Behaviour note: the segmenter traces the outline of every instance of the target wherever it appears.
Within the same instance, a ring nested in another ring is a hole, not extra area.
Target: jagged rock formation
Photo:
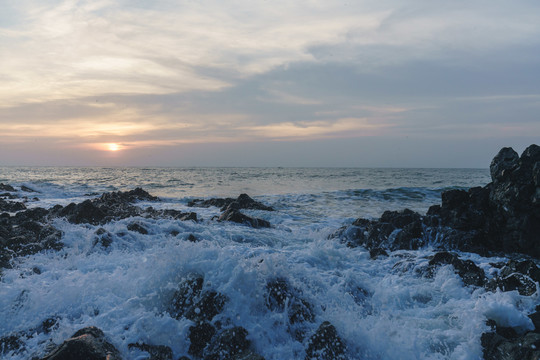
[[[503,148],[494,158],[490,166],[492,182],[484,187],[477,187],[466,190],[451,190],[443,193],[441,205],[433,205],[424,216],[407,209],[400,211],[387,211],[378,220],[358,219],[350,226],[341,229],[332,236],[340,238],[351,247],[364,246],[370,250],[381,248],[392,250],[403,249],[417,249],[429,243],[441,249],[476,252],[484,255],[494,253],[523,253],[540,259],[540,145],[530,145],[520,157],[512,148]]]

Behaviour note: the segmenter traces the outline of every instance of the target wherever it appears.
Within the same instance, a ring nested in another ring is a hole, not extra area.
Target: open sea
[[[99,226],[70,224],[64,219],[55,219],[52,225],[63,231],[63,250],[44,252],[16,259],[13,269],[4,269],[0,276],[0,337],[38,327],[47,318],[58,317],[58,325],[50,334],[38,333],[24,339],[23,351],[3,353],[5,359],[26,359],[43,356],[50,343],[60,344],[80,328],[93,325],[103,330],[125,359],[147,359],[148,354],[127,345],[136,342],[170,346],[176,359],[188,355],[190,320],[172,318],[166,311],[180,279],[193,272],[203,275],[207,286],[227,296],[229,300],[220,316],[247,330],[254,349],[266,359],[305,359],[306,340],[300,341],[290,333],[284,313],[270,311],[265,305],[265,286],[270,279],[285,278],[314,307],[315,321],[306,324],[306,333],[313,333],[324,320],[332,323],[345,343],[349,359],[482,359],[481,334],[489,328],[485,322],[488,317],[508,326],[530,328],[532,324],[527,316],[538,302],[538,292],[532,297],[521,296],[516,292],[488,292],[484,289],[465,286],[450,265],[439,268],[432,278],[418,275],[415,269],[426,265],[434,251],[428,247],[417,251],[394,251],[388,257],[372,260],[364,248],[349,248],[328,235],[359,217],[376,219],[386,210],[411,209],[424,214],[431,205],[438,204],[443,190],[487,185],[490,181],[489,169],[363,169],[341,168],[87,168],[65,167],[0,167],[0,182],[19,188],[24,185],[38,192],[19,194],[28,198],[25,206],[50,208],[97,197],[104,192],[133,190],[137,186],[160,198],[160,202],[138,202],[136,206],[197,212],[199,221],[137,218],[149,232],[145,235],[126,229],[133,219],[110,222],[102,226],[115,237],[109,249],[95,248],[92,239]],[[236,196],[246,193],[277,211],[242,210],[248,215],[270,221],[272,228],[258,229],[234,223],[215,221],[220,209],[187,207],[189,200]],[[476,254],[460,253],[461,258],[472,260],[491,277],[497,270],[491,264],[504,258],[484,258]],[[186,241],[191,233],[201,241]]]

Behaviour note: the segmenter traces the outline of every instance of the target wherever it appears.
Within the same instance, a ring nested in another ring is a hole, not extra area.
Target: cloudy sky
[[[223,0],[5,0],[0,3],[0,165],[271,166],[461,167],[486,167],[501,146],[511,146],[520,152],[529,144],[540,142],[540,1],[517,1],[313,0],[307,1]]]

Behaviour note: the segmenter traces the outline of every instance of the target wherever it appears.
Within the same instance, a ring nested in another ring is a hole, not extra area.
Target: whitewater
[[[62,206],[98,197],[104,192],[125,191],[141,187],[161,201],[142,201],[134,204],[144,209],[170,209],[197,213],[198,221],[138,217],[109,222],[104,225],[74,224],[62,218],[55,219],[51,225],[62,231],[63,248],[13,259],[13,268],[1,270],[0,279],[0,337],[40,328],[44,320],[54,318],[56,323],[48,334],[37,330],[21,338],[24,344],[20,350],[3,352],[2,357],[13,360],[39,358],[83,327],[96,326],[102,330],[125,359],[148,359],[147,352],[128,346],[134,342],[171,347],[175,359],[188,355],[190,319],[175,319],[169,312],[170,302],[179,283],[190,274],[196,273],[204,276],[204,288],[217,291],[229,299],[218,319],[245,328],[256,352],[266,359],[305,359],[307,338],[300,340],[291,333],[284,312],[270,311],[265,304],[266,284],[273,279],[285,279],[313,306],[314,320],[303,325],[308,338],[326,320],[333,325],[346,346],[348,359],[482,359],[481,334],[488,330],[487,319],[496,319],[498,324],[524,330],[534,328],[528,316],[539,302],[538,291],[532,296],[521,296],[518,291],[496,292],[465,285],[451,265],[441,266],[431,278],[420,275],[435,251],[429,247],[414,251],[395,251],[373,260],[363,247],[351,248],[329,235],[358,218],[377,218],[386,210],[411,209],[424,215],[431,205],[440,203],[441,193],[446,190],[483,186],[490,181],[489,169],[375,169],[293,168],[98,168],[0,167],[0,182],[15,187],[28,208]],[[243,210],[244,214],[269,221],[272,227],[256,229],[242,224],[215,221],[221,211],[215,207],[201,208],[188,206],[190,200],[237,196],[246,193],[277,211]],[[460,252],[460,258],[474,261],[490,279],[498,273],[495,264],[509,260]],[[95,232],[102,227],[113,236],[109,247],[95,246]],[[146,235],[127,229],[134,221],[149,231]],[[23,192],[23,186],[36,192]],[[188,241],[193,235],[198,241]]]

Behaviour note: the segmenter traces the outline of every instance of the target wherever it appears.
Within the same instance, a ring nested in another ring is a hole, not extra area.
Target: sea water
[[[527,316],[538,302],[537,294],[530,297],[521,296],[516,292],[492,292],[464,285],[451,266],[441,266],[431,278],[419,275],[435,251],[429,247],[418,251],[394,251],[388,257],[372,260],[364,247],[349,248],[328,235],[359,217],[376,219],[384,211],[408,208],[424,214],[431,205],[440,203],[440,196],[443,190],[486,185],[490,180],[488,169],[366,169],[318,168],[96,168],[2,167],[0,171],[0,182],[32,188],[36,193],[20,193],[27,198],[26,206],[48,208],[94,198],[105,192],[143,188],[162,200],[158,202],[139,202],[136,206],[197,212],[199,222],[140,218],[115,221],[101,226],[113,234],[113,242],[108,249],[93,246],[93,238],[98,226],[69,224],[65,219],[55,219],[53,225],[63,232],[63,249],[17,258],[12,269],[3,271],[0,280],[0,337],[37,328],[45,319],[56,317],[59,323],[49,335],[39,332],[23,338],[25,350],[3,354],[8,359],[23,359],[44,355],[48,345],[59,344],[80,328],[93,325],[103,330],[125,359],[145,359],[148,354],[129,348],[127,344],[140,342],[171,347],[175,359],[188,353],[190,319],[175,320],[167,311],[174,293],[183,277],[194,272],[204,275],[204,287],[224,294],[229,299],[220,317],[247,330],[254,349],[266,359],[304,359],[306,343],[295,338],[287,327],[286,314],[271,311],[265,306],[266,284],[275,278],[285,278],[314,307],[315,321],[304,325],[308,336],[324,321],[331,322],[346,345],[349,359],[482,359],[481,334],[488,329],[486,318],[495,319],[502,325],[531,330],[532,324]],[[193,208],[186,206],[190,200],[217,197],[235,197],[245,192],[255,199],[275,208],[275,212],[244,210],[247,215],[269,220],[273,227],[266,229],[255,229],[244,225],[213,220],[220,213],[218,208]],[[498,270],[491,264],[507,260],[503,258],[486,258],[470,253],[460,253],[461,258],[473,260],[491,278]],[[150,231],[145,235],[126,230],[135,219]],[[190,234],[195,235],[199,242],[185,241]]]

